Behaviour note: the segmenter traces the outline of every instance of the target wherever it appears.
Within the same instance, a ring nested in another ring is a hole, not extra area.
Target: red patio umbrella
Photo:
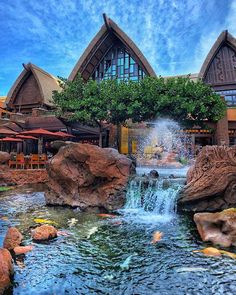
[[[23,140],[19,138],[6,137],[1,139],[0,138],[0,142],[3,143],[3,142],[5,143],[9,142],[7,143],[10,143],[10,152],[11,150],[11,143],[18,143],[16,144],[24,142],[23,141]],[[2,143],[1,145],[1,151],[2,149]]]
[[[18,134],[23,135],[29,135],[38,137],[42,136],[43,137],[62,137],[58,135],[57,135],[54,133],[44,129],[40,128],[38,129],[30,130],[21,132]]]
[[[44,138],[59,138],[63,137],[47,130],[40,128],[38,129],[31,130],[27,131],[25,131],[18,133],[21,135],[29,135],[33,136],[38,137],[38,153],[40,154],[42,153],[43,139]]]
[[[2,139],[0,139],[0,141],[7,142],[23,142],[23,140],[19,138],[6,137]]]
[[[33,136],[31,136],[27,135],[29,136],[25,135],[16,135],[16,138],[24,139],[27,140],[28,139],[33,140],[37,140],[39,139]]]
[[[72,137],[76,137],[74,135],[70,134],[60,131],[58,132],[53,133],[57,135],[65,138],[66,137],[71,138]]]

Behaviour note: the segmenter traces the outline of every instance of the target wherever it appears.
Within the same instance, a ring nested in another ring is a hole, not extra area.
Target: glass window
[[[220,96],[224,96],[224,98],[228,106],[236,106],[236,89],[232,90],[228,90],[216,91],[216,93],[222,95]]]
[[[120,44],[115,46],[109,51],[101,62],[92,76],[94,80],[99,81],[105,79],[113,79],[117,78],[119,80],[127,80],[129,79],[135,81],[142,79],[145,75],[142,69],[130,55],[125,49],[125,47],[122,47]]]

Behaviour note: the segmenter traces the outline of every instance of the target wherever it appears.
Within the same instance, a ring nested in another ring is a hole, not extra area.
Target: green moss
[[[236,208],[228,208],[230,209],[226,209],[221,212],[222,213],[223,212],[227,214],[235,214],[236,212]]]
[[[13,189],[13,187],[6,187],[8,186],[1,187],[0,185],[0,192],[3,192]]]

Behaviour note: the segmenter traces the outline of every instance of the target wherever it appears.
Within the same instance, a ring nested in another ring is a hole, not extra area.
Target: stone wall
[[[0,173],[0,185],[10,185],[14,184],[19,185],[31,184],[40,183],[44,183],[48,181],[48,175],[46,169],[29,169],[25,170],[21,169],[1,169],[1,166],[0,168],[1,172]]]

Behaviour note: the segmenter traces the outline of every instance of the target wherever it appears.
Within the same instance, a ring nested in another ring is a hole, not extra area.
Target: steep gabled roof
[[[14,100],[17,94],[21,88],[23,84],[31,74],[33,75],[37,83],[38,88],[39,88],[41,99],[41,104],[43,105],[53,106],[52,97],[52,93],[54,90],[61,91],[61,88],[58,81],[59,79],[48,73],[43,70],[35,65],[31,63],[26,64],[28,65],[23,64],[24,69],[18,77],[7,95],[7,98],[5,103],[7,107],[8,106],[12,104],[14,104]]]
[[[118,26],[118,25],[104,14],[103,16],[105,24],[101,28],[92,40],[80,58],[69,76],[69,80],[74,80],[77,74],[80,73],[86,82],[90,78],[94,71],[96,67],[102,59],[112,46],[113,41],[117,38],[124,44],[126,48],[148,76],[156,76],[154,71],[143,54],[135,44]]]
[[[214,58],[217,54],[223,45],[225,44],[227,45],[235,51],[236,51],[236,39],[226,30],[221,33],[212,47],[205,60],[203,64],[199,73],[199,78],[203,78],[204,79],[211,64]]]

